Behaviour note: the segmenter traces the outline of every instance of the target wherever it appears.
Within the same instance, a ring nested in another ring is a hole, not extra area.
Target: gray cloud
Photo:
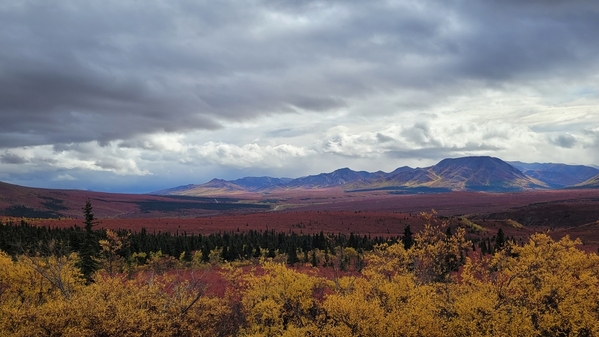
[[[577,139],[573,136],[569,134],[563,134],[565,135],[560,135],[552,139],[551,140],[552,143],[560,147],[565,148],[571,148],[575,146],[577,142]]]
[[[7,151],[5,151],[5,153],[1,155],[0,156],[0,163],[9,164],[23,164],[28,163],[28,159],[12,153]]]
[[[476,3],[466,11],[461,12],[469,28],[459,45],[461,57],[457,64],[460,70],[472,77],[488,81],[503,81],[517,78],[526,80],[547,76],[542,71],[550,69],[554,71],[553,76],[564,76],[577,77],[584,76],[585,68],[591,67],[596,69],[597,63],[591,59],[599,47],[592,43],[594,34],[599,28],[599,7],[595,2],[585,1],[564,2],[560,1],[487,1]],[[576,66],[575,62],[581,62],[580,66]]]
[[[407,139],[419,145],[441,146],[441,143],[436,139],[434,134],[432,133],[429,125],[425,122],[417,122],[411,127],[404,129],[401,134]]]
[[[595,34],[599,29],[598,6],[591,2],[520,2],[486,1],[464,6],[452,1],[394,2],[353,2],[319,1],[238,3],[225,1],[200,3],[182,0],[165,3],[151,1],[139,5],[114,0],[100,4],[59,1],[54,3],[29,2],[6,6],[0,11],[0,139],[3,147],[93,141],[106,142],[154,132],[177,132],[220,128],[224,120],[238,121],[266,114],[291,112],[297,109],[323,112],[348,106],[348,100],[366,96],[380,91],[391,92],[406,90],[427,95],[433,102],[466,90],[477,90],[468,81],[499,83],[517,78],[532,79],[543,76],[551,69],[557,77],[580,76],[597,68]],[[423,104],[406,98],[402,104],[407,107]]]
[[[387,143],[395,141],[395,139],[391,137],[384,135],[380,133],[378,133],[377,132],[376,137],[379,143]]]
[[[212,164],[206,175],[222,172],[293,170],[314,174],[331,153],[349,162],[384,162],[383,158],[423,158],[431,161],[464,154],[520,153],[520,147],[548,156],[598,159],[595,151],[599,143],[596,108],[597,94],[599,4],[589,1],[538,1],[494,0],[465,3],[451,0],[395,1],[284,1],[278,0],[201,2],[189,0],[131,2],[110,0],[99,3],[61,0],[47,3],[41,1],[11,2],[0,6],[0,154],[0,178],[21,181],[51,182],[82,186],[88,177],[100,177],[109,183],[131,186],[134,175],[139,183],[148,184],[154,174],[172,174],[196,178],[200,173],[189,171],[198,166]],[[37,178],[19,178],[22,172],[35,172]],[[586,115],[575,109],[576,105],[587,106]],[[265,170],[265,163],[276,163]]]

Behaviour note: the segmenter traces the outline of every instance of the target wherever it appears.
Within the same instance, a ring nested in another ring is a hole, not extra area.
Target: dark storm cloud
[[[7,151],[4,154],[0,155],[0,163],[9,164],[24,164],[28,162],[29,161],[25,158]]]
[[[481,83],[492,86],[547,77],[587,76],[597,70],[599,15],[598,5],[590,1],[559,2],[555,1],[413,1],[405,2],[349,1],[266,1],[253,3],[228,1],[202,2],[184,0],[167,2],[149,1],[141,3],[127,1],[81,2],[63,1],[7,2],[0,6],[0,148],[45,144],[75,143],[95,140],[102,144],[112,141],[160,131],[173,132],[220,128],[225,120],[238,121],[262,115],[306,110],[326,113],[332,109],[351,106],[349,101],[383,93],[421,92],[422,100],[415,102],[408,97],[397,105],[406,107],[433,104],[449,96],[479,90]],[[415,130],[411,137],[425,143],[426,129]]]
[[[567,134],[563,135],[560,135],[552,139],[551,140],[552,143],[560,147],[567,148],[571,148],[575,146],[577,142],[576,138],[574,136]]]

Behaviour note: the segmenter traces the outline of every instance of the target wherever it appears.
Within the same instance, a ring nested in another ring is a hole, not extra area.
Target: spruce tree
[[[275,258],[276,256],[276,252],[274,247],[270,246],[268,249],[267,257],[270,258]]]
[[[84,230],[85,230],[83,243],[82,243],[80,251],[80,259],[79,266],[84,277],[88,283],[92,281],[92,276],[94,272],[98,270],[99,266],[98,265],[97,258],[99,251],[99,243],[93,228],[97,224],[94,217],[93,210],[90,199],[88,199],[84,208],[83,206],[84,216]]]
[[[498,251],[504,248],[506,241],[505,235],[502,229],[500,227],[499,229],[497,235],[495,239],[495,243],[494,250],[497,251]]]
[[[208,246],[208,245],[207,241],[202,247],[201,252],[202,252],[202,256],[201,258],[202,262],[206,263],[210,261],[210,250]]]
[[[230,255],[229,251],[228,246],[224,245],[222,248],[221,255],[221,259],[224,261],[233,261],[230,259]]]
[[[404,229],[404,234],[401,240],[406,250],[410,249],[414,244],[414,242],[413,233],[412,233],[409,225],[406,225]]]
[[[299,259],[297,253],[295,244],[293,244],[289,247],[288,251],[287,264],[292,265],[299,262]]]

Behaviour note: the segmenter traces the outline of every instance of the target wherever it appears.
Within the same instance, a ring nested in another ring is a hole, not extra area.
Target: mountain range
[[[396,193],[412,193],[452,191],[478,191],[503,192],[542,189],[575,188],[599,188],[599,169],[590,166],[547,163],[506,162],[498,158],[485,156],[450,158],[441,161],[435,165],[423,168],[400,167],[389,173],[381,172],[354,171],[348,168],[342,168],[329,173],[324,173],[297,178],[249,177],[233,180],[214,179],[204,184],[196,185],[192,184],[155,192],[151,194],[166,195],[206,196],[212,195],[237,194],[252,192],[265,193],[281,190],[298,190],[332,188],[339,188],[348,192],[359,191],[387,190]]]
[[[505,192],[535,190],[599,188],[599,168],[577,165],[507,162],[491,157],[466,157],[445,159],[433,166],[421,168],[400,167],[389,173],[383,172],[354,171],[348,168],[342,168],[331,172],[297,178],[249,177],[233,180],[214,179],[206,183],[198,185],[191,184],[172,188],[144,195],[138,194],[120,194],[73,190],[61,190],[26,187],[0,182],[0,216],[37,218],[80,217],[82,202],[92,198],[96,215],[103,217],[138,217],[178,215],[199,216],[232,209],[250,211],[258,209],[268,209],[270,201],[285,198],[296,198],[298,202],[313,199],[314,193],[337,199],[339,191],[351,199],[351,192],[378,191],[391,194],[414,194],[456,191],[474,191]]]
[[[533,163],[533,164],[518,162],[507,162],[511,165],[520,170],[524,174],[542,181],[552,188],[562,188],[575,185],[580,184],[596,176],[599,170],[593,167],[580,165],[571,165],[551,163]]]

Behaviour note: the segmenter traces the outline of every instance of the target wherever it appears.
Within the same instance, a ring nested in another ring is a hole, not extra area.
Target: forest
[[[422,213],[427,223],[422,231],[413,234],[407,226],[402,237],[388,238],[324,233],[309,235],[268,232],[228,233],[197,235],[96,230],[91,206],[86,210],[85,227],[58,229],[30,226],[25,222],[0,224],[0,335],[5,336],[599,336],[599,256],[579,250],[580,241],[565,237],[556,241],[545,233],[534,234],[524,244],[518,244],[497,234],[494,244],[467,241],[465,228],[448,229],[447,224],[432,213]]]

